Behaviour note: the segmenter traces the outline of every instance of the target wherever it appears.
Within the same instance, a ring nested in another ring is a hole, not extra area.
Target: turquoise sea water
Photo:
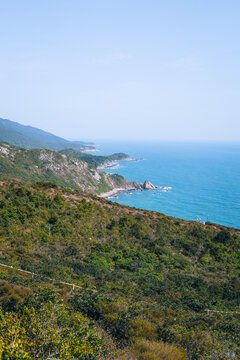
[[[136,162],[121,162],[119,168],[107,172],[120,174],[129,180],[134,180],[138,182],[143,182],[147,179],[156,185],[173,187],[167,193],[160,189],[149,191],[140,191],[126,192],[110,200],[123,204],[143,209],[154,210],[172,216],[189,220],[196,220],[198,215],[202,221],[209,221],[229,226],[240,228],[240,143],[187,143],[157,142],[122,142],[105,142],[99,143],[101,151],[96,154],[109,154],[115,152],[124,152],[135,158],[144,158],[144,160]]]

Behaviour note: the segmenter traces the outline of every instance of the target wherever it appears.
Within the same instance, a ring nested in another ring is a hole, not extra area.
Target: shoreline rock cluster
[[[160,188],[160,186],[156,186],[151,183],[151,182],[147,180],[146,179],[144,183],[138,183],[134,181],[129,181],[125,186],[117,188],[115,188],[108,192],[100,194],[100,197],[106,198],[115,197],[124,191],[131,191],[153,190],[159,188]]]

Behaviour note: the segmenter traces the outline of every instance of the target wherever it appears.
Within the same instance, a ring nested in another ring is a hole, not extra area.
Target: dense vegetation
[[[176,219],[154,212],[150,212],[122,206],[78,191],[57,188],[56,184],[38,183],[31,187],[14,184],[1,183],[0,191],[0,263],[33,272],[33,276],[0,266],[0,300],[2,308],[0,315],[0,359],[44,359],[48,356],[64,359],[98,359],[103,358],[152,360],[215,359],[240,359],[240,276],[240,235],[238,230],[209,223],[203,224]],[[82,288],[74,288],[59,281],[75,284]],[[220,312],[209,312],[205,310],[214,310]]]
[[[95,148],[92,143],[87,143],[80,141],[69,141],[60,137],[56,136],[52,134],[31,126],[25,126],[20,124],[16,122],[5,119],[0,118],[0,142],[6,142],[13,145],[22,147],[28,149],[45,148],[53,150],[59,150],[71,147],[78,150],[93,149]]]
[[[92,323],[85,317],[81,313],[73,312],[59,299],[57,294],[54,290],[43,288],[27,297],[24,303],[18,307],[18,312],[14,311],[6,312],[0,308],[0,359],[43,359],[59,357],[62,359],[71,359],[75,358],[82,359],[96,359],[110,352],[111,348],[107,351],[106,347],[107,343],[103,341],[101,337],[97,332]],[[6,292],[8,288],[6,282],[1,282],[1,292]],[[14,290],[22,292],[15,285]]]
[[[103,165],[109,162],[117,161],[121,161],[125,159],[129,159],[130,158],[128,154],[122,153],[115,153],[111,155],[105,156],[98,156],[77,151],[78,150],[70,149],[66,149],[61,151],[61,153],[80,159],[90,164],[95,167],[98,167]]]

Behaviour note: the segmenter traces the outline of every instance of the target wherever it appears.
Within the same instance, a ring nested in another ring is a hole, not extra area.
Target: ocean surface
[[[109,170],[108,172],[123,175],[126,179],[144,183],[146,179],[156,185],[171,187],[169,191],[158,189],[151,191],[139,191],[125,192],[110,200],[122,204],[148,210],[153,210],[179,218],[194,220],[208,221],[232,227],[240,228],[240,143],[196,143],[152,142],[125,142],[121,141],[109,142],[98,142],[100,151],[95,155],[104,155],[116,152],[124,152],[135,158],[143,158],[144,160],[133,162],[120,162],[118,168]]]

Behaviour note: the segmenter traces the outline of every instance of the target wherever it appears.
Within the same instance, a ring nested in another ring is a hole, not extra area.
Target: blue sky
[[[226,1],[216,0],[144,0],[47,0],[36,1],[28,0],[0,0],[0,116],[25,124],[30,124],[64,137],[80,139],[215,140],[240,141],[240,24],[240,2],[231,0]]]

